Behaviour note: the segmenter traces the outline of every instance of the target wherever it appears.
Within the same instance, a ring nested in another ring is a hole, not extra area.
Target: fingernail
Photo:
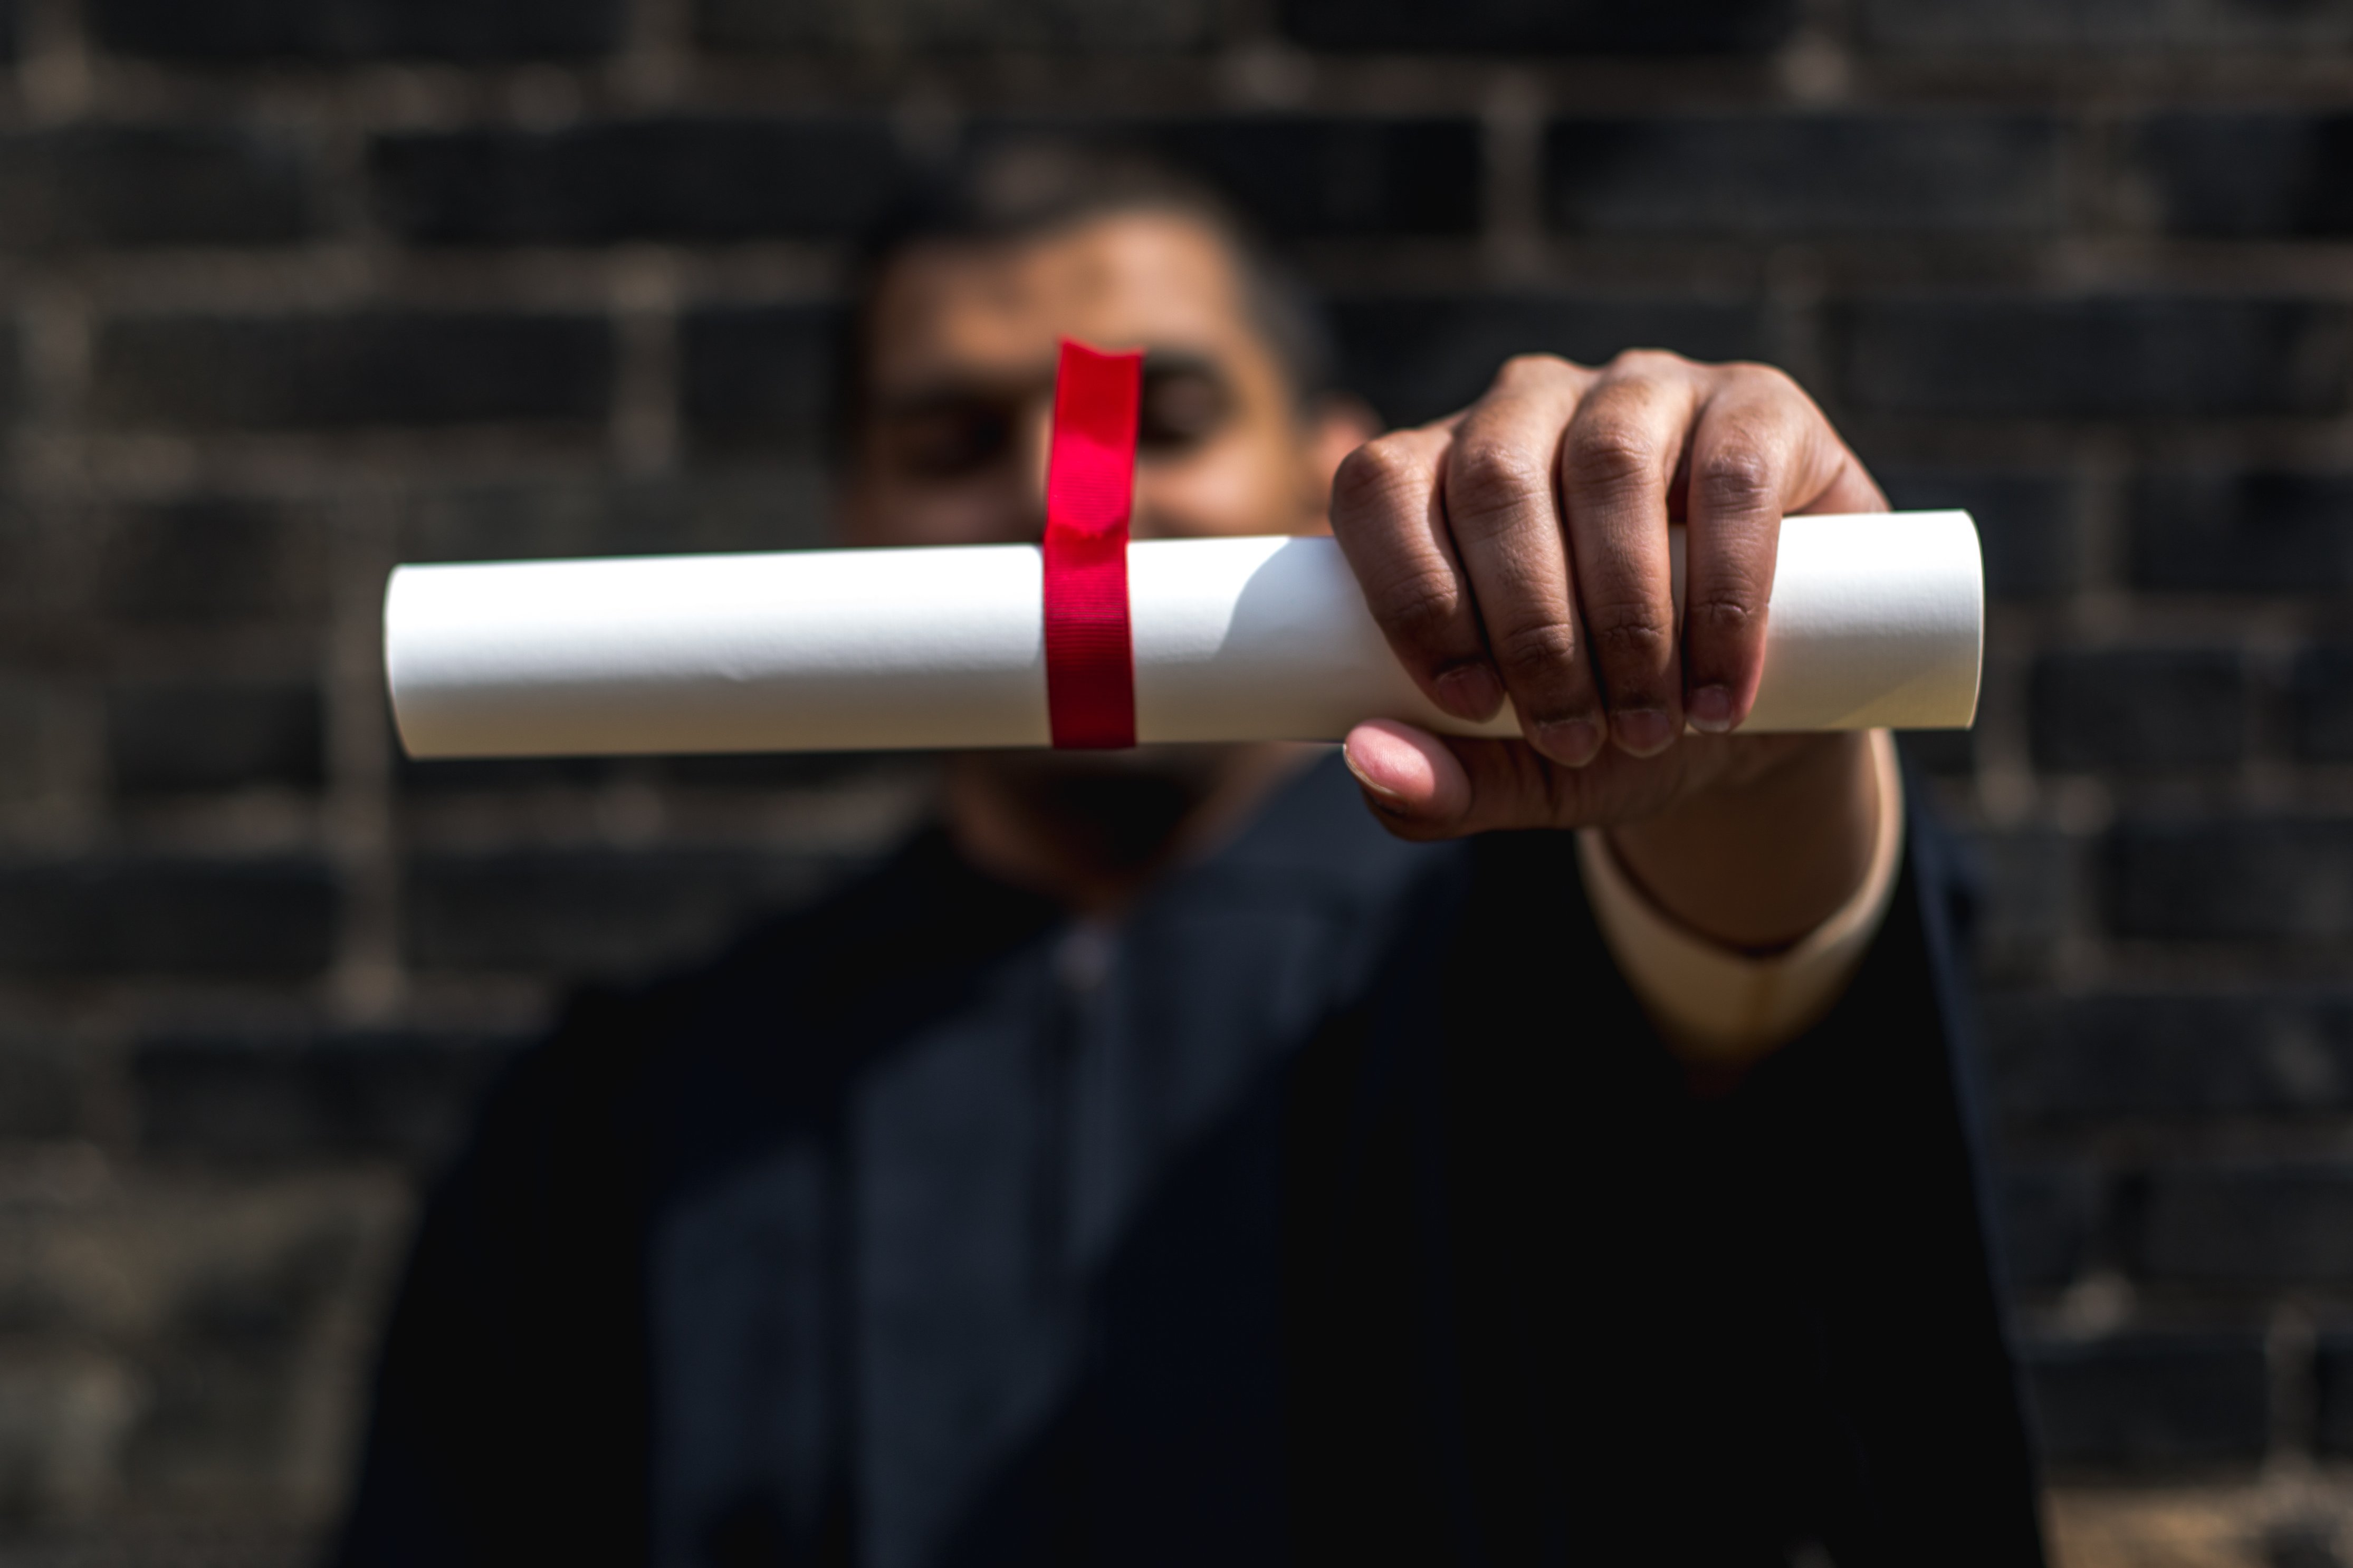
[[[1360,784],[1388,808],[1399,811],[1404,809],[1404,798],[1372,775],[1358,756],[1354,747],[1344,745],[1343,755],[1345,765]]]
[[[1588,720],[1546,721],[1536,726],[1533,739],[1535,746],[1547,758],[1569,767],[1581,768],[1590,763],[1601,750],[1605,738],[1599,725]]]
[[[1686,710],[1688,721],[1694,729],[1711,734],[1727,732],[1733,726],[1736,710],[1733,694],[1729,687],[1712,683],[1698,689],[1690,696]]]
[[[1504,693],[1501,683],[1492,668],[1482,661],[1473,660],[1453,666],[1436,676],[1435,686],[1440,706],[1459,717],[1478,721],[1492,716],[1502,701]]]
[[[1668,714],[1657,709],[1635,709],[1616,711],[1609,717],[1614,738],[1620,749],[1637,757],[1649,757],[1665,751],[1674,738],[1673,725]]]

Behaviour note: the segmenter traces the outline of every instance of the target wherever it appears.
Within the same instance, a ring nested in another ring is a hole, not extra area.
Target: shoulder
[[[654,1182],[689,1151],[761,1135],[778,1122],[818,1115],[875,1037],[901,1013],[937,1004],[943,973],[984,962],[986,951],[1046,917],[1024,898],[965,871],[935,835],[923,835],[813,904],[755,922],[709,962],[638,984],[583,986],[568,998],[551,1029],[511,1065],[484,1103],[469,1158],[498,1164],[513,1156],[541,1166],[578,1158],[634,1165]]]

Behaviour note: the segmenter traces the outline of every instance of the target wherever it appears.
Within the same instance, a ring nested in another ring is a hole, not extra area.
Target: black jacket
[[[1894,905],[1855,984],[1831,1016],[1722,1098],[1690,1093],[1601,946],[1566,834],[1407,847],[1370,823],[1335,762],[1289,786],[1224,853],[1166,879],[1109,936],[965,868],[934,833],[822,906],[765,925],[710,967],[637,992],[587,994],[495,1093],[472,1146],[432,1201],[390,1331],[344,1563],[1251,1563],[1345,1562],[1781,1564],[1810,1541],[1840,1566],[2040,1563],[2033,1479],[1981,1223],[1938,839],[1915,819]]]

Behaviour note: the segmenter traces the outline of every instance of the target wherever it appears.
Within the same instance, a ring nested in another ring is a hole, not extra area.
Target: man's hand
[[[1470,409],[1430,426],[1384,435],[1350,456],[1336,478],[1331,520],[1377,621],[1409,673],[1440,707],[1469,720],[1490,718],[1508,695],[1521,722],[1524,742],[1444,739],[1389,721],[1359,726],[1346,753],[1375,810],[1395,832],[1422,839],[1497,828],[1609,826],[1620,858],[1659,902],[1697,930],[1737,944],[1764,947],[1801,935],[1839,906],[1867,868],[1878,802],[1866,750],[1856,736],[1731,738],[1757,693],[1780,521],[1784,513],[1883,511],[1886,500],[1814,404],[1784,374],[1760,365],[1704,365],[1664,353],[1635,352],[1597,371],[1546,355],[1514,359]],[[1678,637],[1668,536],[1670,520],[1687,523],[1686,599]]]

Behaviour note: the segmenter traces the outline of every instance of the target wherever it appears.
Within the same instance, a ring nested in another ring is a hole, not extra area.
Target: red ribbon
[[[1053,745],[1062,749],[1119,749],[1135,745],[1134,680],[1127,570],[1127,549],[1141,388],[1142,353],[1105,353],[1064,339],[1058,366],[1047,488],[1047,518],[1043,542],[1044,634],[1050,719]]]

